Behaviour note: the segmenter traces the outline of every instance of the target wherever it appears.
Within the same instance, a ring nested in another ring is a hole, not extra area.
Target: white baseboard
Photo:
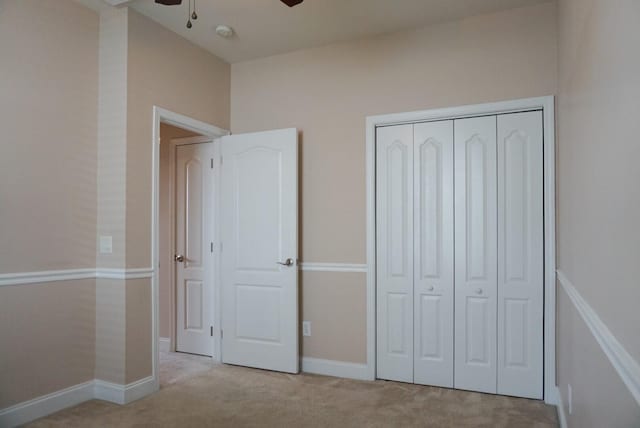
[[[125,404],[135,401],[153,393],[158,390],[158,386],[155,382],[153,376],[148,377],[129,384],[125,388]]]
[[[159,351],[162,352],[170,352],[170,338],[163,337],[159,337],[158,341]]]
[[[368,366],[364,364],[322,359],[303,357],[302,360],[302,371],[308,373],[339,377],[362,380],[371,380],[371,379],[368,373]]]
[[[555,390],[555,398],[556,404],[559,423],[560,428],[568,428],[566,417],[565,410],[561,393],[558,387],[556,385]]]
[[[126,385],[118,384],[96,379],[94,385],[94,398],[123,405],[141,398],[152,393],[156,390],[154,378],[151,376]]]
[[[96,379],[29,400],[4,409],[0,409],[0,427],[13,427],[27,423],[56,412],[92,399],[98,399],[120,404],[126,404],[144,397],[158,390],[153,377],[151,376],[126,385],[115,384]]]
[[[118,404],[124,404],[125,399],[124,394],[124,385],[118,384],[96,379],[94,383],[94,393],[93,398]]]
[[[47,415],[72,406],[76,405],[93,398],[94,386],[94,381],[92,380],[23,402],[7,408],[0,410],[0,427],[12,427],[24,424]]]

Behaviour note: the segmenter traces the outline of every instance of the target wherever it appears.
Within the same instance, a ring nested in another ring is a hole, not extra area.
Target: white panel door
[[[413,382],[413,174],[413,125],[398,125],[378,128],[376,138],[376,200],[377,270],[376,274],[377,294],[377,378],[409,382]]]
[[[498,141],[498,393],[539,399],[543,397],[543,200],[543,156],[542,111],[501,115],[497,117]]]
[[[212,356],[214,351],[214,341],[212,336],[213,314],[213,273],[214,259],[210,247],[213,230],[213,200],[214,176],[210,167],[214,155],[213,142],[176,146],[175,185],[175,202],[176,222],[175,226],[176,262],[176,351]]]
[[[414,124],[414,253],[414,382],[427,385],[453,387],[454,281],[454,267],[453,170],[453,120]]]
[[[222,361],[227,363],[293,373],[298,373],[298,224],[297,220],[298,204],[297,133],[296,128],[227,136],[221,138],[222,167],[221,172],[221,237],[223,246],[221,256],[222,284]]]
[[[455,388],[485,392],[496,393],[497,255],[496,116],[455,120],[455,302],[455,367],[454,384]]]

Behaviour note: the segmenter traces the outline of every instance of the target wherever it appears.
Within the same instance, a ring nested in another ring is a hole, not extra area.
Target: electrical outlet
[[[572,414],[572,387],[569,383],[567,388],[568,390],[568,410],[569,414]]]
[[[303,321],[302,324],[302,328],[303,336],[311,336],[311,322],[309,321]]]

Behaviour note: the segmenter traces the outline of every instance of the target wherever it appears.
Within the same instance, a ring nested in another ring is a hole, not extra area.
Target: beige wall
[[[73,2],[44,2],[36,0],[11,0],[0,3],[0,126],[2,130],[0,168],[0,273],[92,267],[95,262],[96,204],[96,146],[95,141],[97,121],[98,18],[95,13]]]
[[[560,0],[558,13],[559,47],[558,152],[557,166],[558,176],[558,266],[636,361],[640,360],[640,313],[636,307],[640,299],[638,251],[640,236],[637,220],[640,216],[640,198],[637,190],[640,177],[638,162],[640,156],[638,106],[640,95],[640,56],[636,54],[640,45],[640,4],[636,1]],[[558,327],[558,384],[567,405],[567,384],[572,384],[575,410],[568,423],[574,427],[623,426],[640,426],[640,410],[607,361],[564,293],[560,291],[558,310],[561,323]]]
[[[191,132],[165,123],[161,123],[160,132],[161,140],[159,166],[160,171],[159,184],[159,211],[158,215],[159,231],[159,255],[160,263],[158,279],[159,283],[159,331],[160,337],[167,338],[171,337],[171,317],[172,271],[174,251],[171,245],[171,238],[173,225],[171,213],[171,193],[170,172],[171,146],[170,141],[175,138],[189,137],[198,135]]]
[[[371,115],[554,94],[556,90],[556,7],[554,2],[540,5],[470,18],[445,24],[290,53],[232,65],[231,100],[231,130],[235,133],[296,126],[301,132],[301,258],[307,262],[365,263],[365,117]],[[313,273],[303,275],[303,316],[313,316],[312,336],[303,338],[304,355],[364,362],[365,358],[364,342],[346,337],[353,332],[365,331],[364,274]],[[337,316],[330,310],[340,298],[353,299],[338,304],[352,306],[351,310],[339,310]],[[341,349],[328,350],[337,343],[345,343]]]
[[[95,267],[96,231],[96,150],[98,73],[98,15],[72,1],[7,0],[0,3],[0,127],[2,134],[0,161],[0,273],[86,268]],[[0,409],[13,404],[93,379],[95,356],[95,281],[91,279],[0,287]]]
[[[640,408],[614,368],[591,332],[565,292],[558,283],[558,315],[557,320],[558,338],[557,355],[558,359],[557,366],[558,384],[565,408],[568,427],[579,428],[613,428],[618,427],[623,428],[640,426]],[[568,411],[568,383],[572,384],[572,415]]]
[[[95,351],[96,355],[95,364],[95,378],[118,384],[124,384],[126,373],[126,330],[127,326],[126,319],[126,281],[118,279],[96,279],[96,299],[95,322],[96,338]]]
[[[128,384],[135,381],[152,375],[152,364],[153,358],[151,350],[152,340],[151,332],[152,330],[152,301],[151,288],[148,279],[137,279],[127,280],[126,290],[126,367],[124,383]]]
[[[95,287],[93,279],[87,279],[0,287],[0,340],[2,351],[0,355],[0,409],[42,395],[94,379],[95,341]]]

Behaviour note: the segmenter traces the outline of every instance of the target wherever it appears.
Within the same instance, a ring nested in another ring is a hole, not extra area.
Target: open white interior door
[[[213,283],[214,259],[208,243],[213,240],[212,222],[206,220],[211,218],[213,211],[213,193],[214,179],[209,163],[214,156],[214,144],[211,142],[176,145],[175,182],[176,221],[175,226],[176,312],[176,351],[210,356],[214,355],[213,324]]]
[[[221,139],[222,166],[221,171],[221,227],[222,250],[221,258],[222,292],[222,362],[232,364],[293,373],[299,372],[298,345],[298,269],[297,264],[298,242],[298,206],[297,129],[284,129],[264,132],[226,136]]]

